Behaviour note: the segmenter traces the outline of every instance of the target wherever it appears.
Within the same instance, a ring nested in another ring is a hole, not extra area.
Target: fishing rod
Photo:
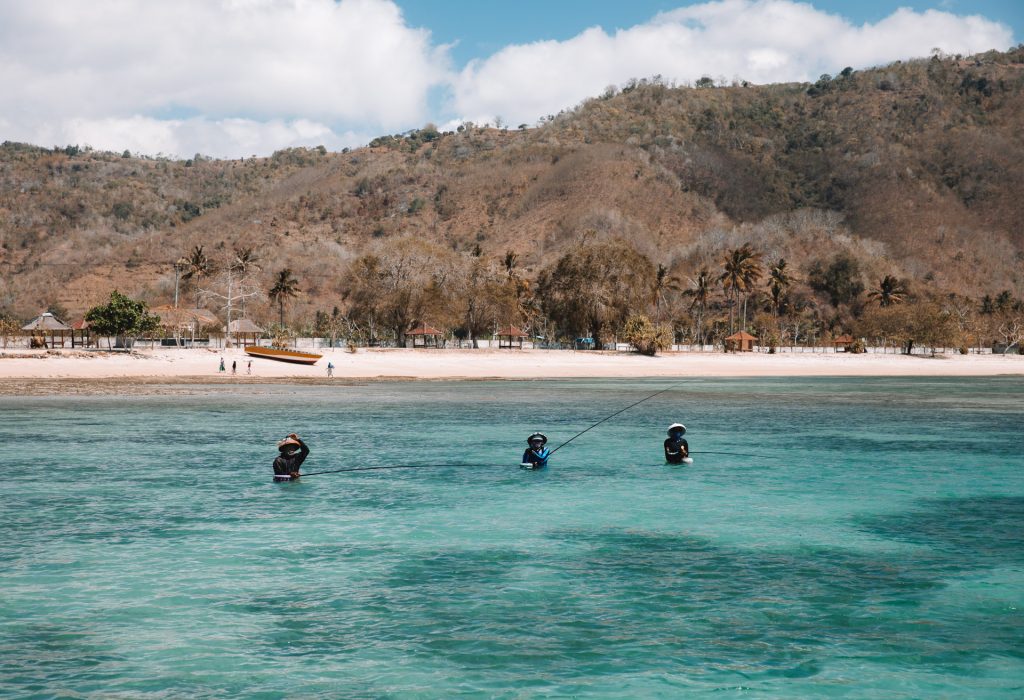
[[[401,465],[387,465],[377,466],[351,467],[333,470],[305,473],[300,473],[299,477],[306,477],[316,475],[330,474],[346,472],[352,472],[376,470],[416,468],[441,467],[471,467],[480,465],[448,463],[450,464],[423,464],[415,465],[411,464]]]
[[[634,407],[668,391],[683,383],[684,382],[677,382],[626,407],[608,416],[573,436],[549,452],[549,456],[553,454],[563,447],[587,432],[607,421]]]

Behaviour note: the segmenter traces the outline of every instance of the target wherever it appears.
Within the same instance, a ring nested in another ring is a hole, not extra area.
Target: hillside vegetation
[[[940,56],[829,76],[809,84],[672,87],[656,79],[635,81],[530,128],[506,130],[469,124],[444,134],[431,127],[377,139],[368,147],[341,153],[294,148],[266,158],[219,161],[197,156],[187,161],[5,143],[0,148],[0,312],[23,319],[49,307],[76,318],[116,288],[157,305],[173,299],[176,261],[200,248],[214,265],[226,265],[240,249],[252,252],[259,263],[245,273],[265,292],[286,267],[297,281],[297,293],[287,298],[289,323],[311,327],[327,313],[376,325],[386,312],[366,305],[415,278],[423,297],[385,324],[401,335],[403,324],[432,319],[451,328],[507,322],[554,324],[553,301],[537,294],[557,287],[549,276],[563,257],[588,246],[621,246],[651,269],[650,308],[628,308],[694,329],[691,291],[702,267],[708,267],[717,287],[707,306],[724,318],[738,302],[718,280],[726,253],[747,244],[766,268],[785,258],[792,281],[791,306],[815,307],[816,324],[850,328],[862,314],[867,295],[838,298],[826,290],[822,277],[839,262],[865,292],[890,275],[914,298],[1020,299],[1024,279],[1024,48],[966,58]],[[252,300],[247,313],[265,323],[283,316],[283,301]],[[474,310],[467,293],[482,301],[478,285],[505,279],[510,288]],[[770,293],[764,282],[742,294],[757,309],[768,310]],[[557,324],[562,333],[593,331],[593,317]],[[180,287],[191,301],[192,285],[214,284],[212,275],[194,275]],[[414,277],[397,270],[403,265],[418,268]]]

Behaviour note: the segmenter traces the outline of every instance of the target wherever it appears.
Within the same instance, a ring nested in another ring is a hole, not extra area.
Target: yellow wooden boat
[[[322,358],[322,355],[267,347],[253,346],[246,346],[244,349],[248,355],[255,357],[299,364],[312,365]]]

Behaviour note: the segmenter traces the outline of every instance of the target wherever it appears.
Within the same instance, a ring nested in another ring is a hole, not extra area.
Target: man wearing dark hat
[[[674,423],[669,427],[668,432],[669,437],[664,441],[665,460],[670,464],[682,464],[689,457],[688,447],[688,443],[683,437],[686,431],[685,425],[679,423]]]
[[[521,463],[522,468],[535,469],[545,468],[551,451],[546,448],[547,438],[543,433],[536,432],[528,438],[528,447],[523,455]]]
[[[310,452],[309,447],[294,433],[289,435],[278,443],[279,454],[273,462],[274,481],[285,481],[300,478],[299,469]]]

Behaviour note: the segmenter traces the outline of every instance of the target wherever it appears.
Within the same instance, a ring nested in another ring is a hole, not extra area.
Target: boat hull
[[[312,365],[316,363],[323,356],[318,354],[308,353],[255,346],[246,346],[245,351],[249,356],[297,364]]]

